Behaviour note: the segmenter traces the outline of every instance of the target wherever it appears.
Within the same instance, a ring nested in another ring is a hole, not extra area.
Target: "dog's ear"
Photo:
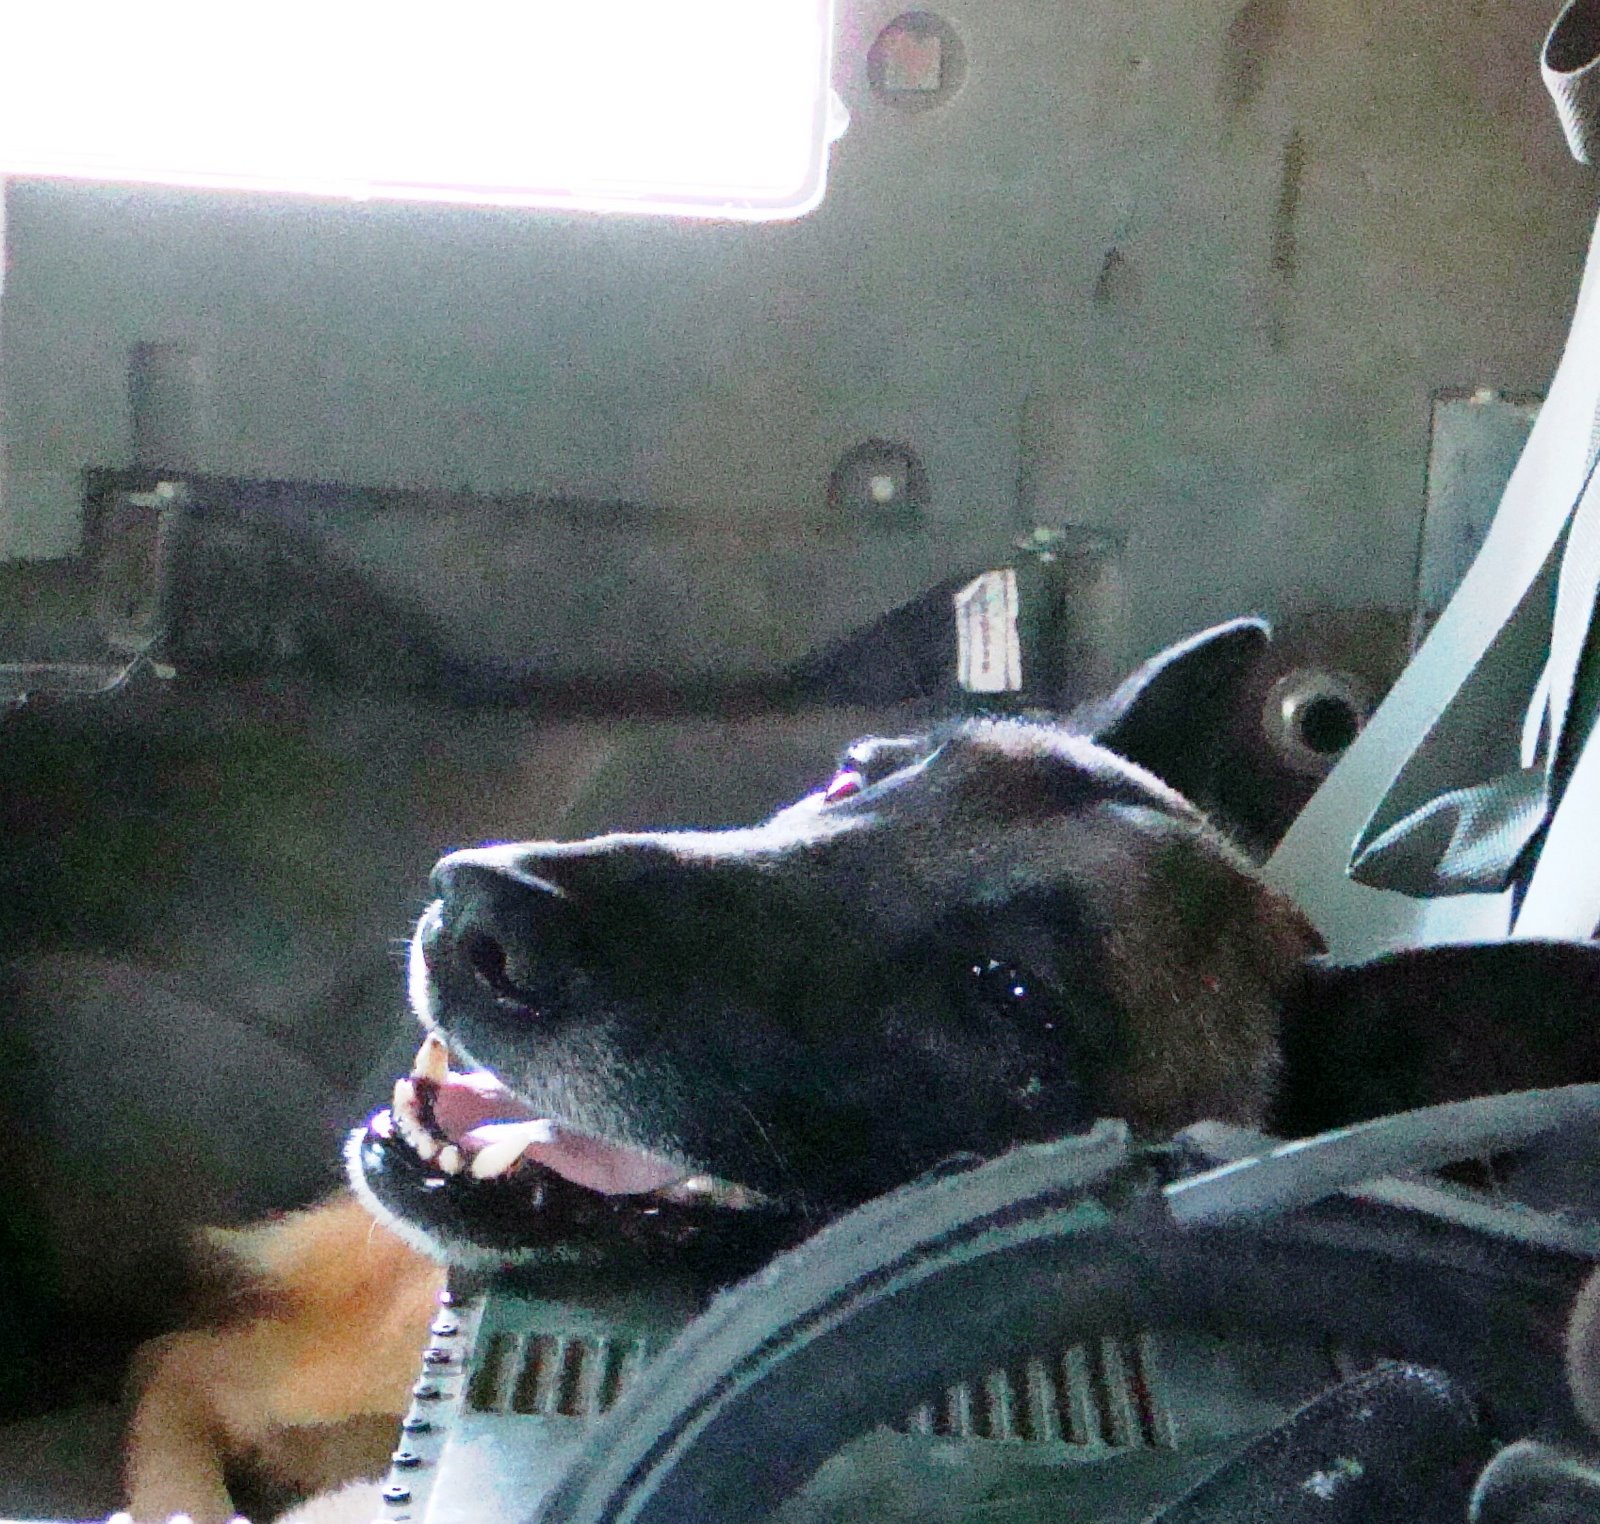
[[[1242,687],[1271,640],[1270,626],[1261,618],[1240,618],[1182,640],[1148,660],[1107,697],[1087,702],[1068,717],[1068,726],[1149,771],[1187,797],[1203,803],[1209,796],[1217,763],[1236,725]]]
[[[1313,959],[1283,1004],[1280,1031],[1285,1070],[1272,1130],[1286,1136],[1303,1136],[1400,1110],[1491,1093],[1600,1080],[1600,943],[1517,940],[1408,949],[1349,966]]]

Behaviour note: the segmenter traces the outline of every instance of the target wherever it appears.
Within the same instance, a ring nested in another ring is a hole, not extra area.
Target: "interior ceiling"
[[[1343,0],[953,1],[938,11],[964,56],[961,86],[927,110],[904,110],[872,93],[867,57],[895,6],[845,0],[836,76],[852,115],[821,210],[797,223],[755,226],[451,211],[31,182],[12,183],[3,335],[9,460],[4,551],[59,556],[78,547],[82,469],[129,462],[128,356],[135,342],[178,341],[204,358],[212,391],[201,466],[228,475],[623,500],[661,510],[655,530],[594,513],[594,556],[566,568],[560,596],[604,608],[620,544],[647,560],[685,525],[704,552],[668,579],[731,608],[730,640],[764,626],[782,646],[809,629],[857,619],[1006,544],[1024,517],[1088,523],[1124,533],[1133,646],[1245,609],[1290,613],[1371,603],[1403,611],[1413,600],[1431,393],[1442,387],[1542,388],[1560,347],[1593,206],[1593,180],[1570,162],[1537,75],[1538,46],[1555,6],[1438,0],[1398,8]],[[867,438],[908,444],[927,472],[928,504],[918,527],[828,505],[827,477],[840,456]],[[781,577],[763,568],[774,541],[786,546]],[[693,564],[715,558],[719,571],[702,589]]]

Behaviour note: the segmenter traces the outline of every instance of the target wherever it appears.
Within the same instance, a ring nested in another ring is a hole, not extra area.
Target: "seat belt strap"
[[[1574,158],[1584,164],[1595,164],[1600,157],[1600,5],[1591,0],[1575,0],[1562,11],[1547,38],[1541,57],[1541,70]]]
[[[1554,812],[1516,914],[1512,934],[1517,937],[1591,938],[1600,926],[1600,726],[1591,726]]]
[[[1494,885],[1518,882],[1542,836],[1562,858],[1568,821],[1580,818],[1574,792],[1591,776],[1584,730],[1587,672],[1576,671],[1593,613],[1594,571],[1585,597],[1577,561],[1560,584],[1560,569],[1580,504],[1597,490],[1590,474],[1600,382],[1600,235],[1596,228],[1567,344],[1543,407],[1475,562],[1427,639],[1368,724],[1283,839],[1266,869],[1268,878],[1301,900],[1337,954],[1359,956],[1384,945],[1503,935],[1511,928],[1515,895]],[[1542,68],[1575,155],[1600,162],[1600,0],[1570,0],[1546,39]],[[1399,850],[1406,833],[1387,834],[1416,811],[1422,830],[1409,859]],[[1362,855],[1382,843],[1391,862],[1360,878]],[[1550,879],[1541,871],[1538,894],[1528,885],[1524,908],[1537,913]],[[1563,619],[1562,658],[1552,659],[1556,604]],[[1453,843],[1458,849],[1442,885],[1432,873]],[[1550,799],[1565,780],[1567,796],[1553,812]]]

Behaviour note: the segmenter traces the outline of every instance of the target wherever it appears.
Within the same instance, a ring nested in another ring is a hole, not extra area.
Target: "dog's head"
[[[1186,798],[1160,779],[1200,767],[1203,739],[1162,715],[1202,717],[1218,676],[1264,636],[1243,624],[1166,654],[1076,725],[993,719],[851,748],[829,786],[750,829],[617,834],[581,841],[490,846],[445,857],[411,948],[411,999],[430,1037],[394,1105],[352,1142],[352,1171],[363,1194],[459,1256],[620,1237],[657,1242],[736,1218],[815,1222],[956,1158],[1063,1135],[1110,1115],[1157,1135],[1204,1116],[1259,1122],[1275,1085],[1277,1003],[1317,939],[1300,915],[1267,888]]]

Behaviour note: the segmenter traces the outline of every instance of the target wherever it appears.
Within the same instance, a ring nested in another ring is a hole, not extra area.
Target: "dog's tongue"
[[[420,1057],[413,1081],[427,1087],[434,1123],[460,1147],[475,1178],[501,1175],[515,1163],[532,1161],[589,1190],[604,1194],[635,1194],[657,1190],[680,1181],[685,1171],[658,1156],[603,1141],[536,1114],[487,1071],[451,1071],[430,1054]]]
[[[684,1171],[651,1154],[614,1145],[574,1131],[546,1118],[523,1122],[490,1124],[465,1134],[461,1142],[479,1168],[475,1173],[499,1173],[481,1166],[499,1150],[515,1151],[510,1155],[520,1161],[532,1161],[560,1175],[576,1185],[603,1194],[638,1194],[658,1190],[680,1181]]]

